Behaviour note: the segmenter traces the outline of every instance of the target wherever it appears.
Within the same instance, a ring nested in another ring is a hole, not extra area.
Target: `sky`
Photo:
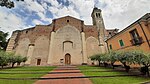
[[[5,7],[0,7],[0,30],[7,32],[11,35],[12,31],[25,29],[28,28],[32,27],[36,25],[47,25],[52,23],[52,19],[59,18],[65,16],[70,16],[83,20],[86,25],[92,25],[92,22],[91,13],[94,7],[96,7],[102,10],[102,15],[104,20],[105,28],[108,29],[112,29],[117,28],[121,30],[125,28],[147,13],[150,13],[150,0],[24,0],[24,2],[15,2],[15,7],[11,9],[9,9]]]

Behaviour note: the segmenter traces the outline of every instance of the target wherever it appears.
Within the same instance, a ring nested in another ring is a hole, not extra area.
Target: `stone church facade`
[[[18,30],[14,31],[9,41],[6,52],[16,52],[14,53],[22,56],[26,56],[28,59],[26,63],[26,64],[34,66],[37,65],[44,65],[42,66],[49,65],[76,65],[87,64],[91,64],[91,62],[88,58],[92,55],[98,53],[103,53],[107,51],[107,47],[105,42],[104,42],[106,35],[106,31],[101,13],[101,10],[97,8],[94,8],[92,13],[91,16],[93,20],[93,25],[85,25],[83,21],[70,16],[63,17],[56,19],[54,19],[50,25],[38,25],[32,28],[30,28],[22,30]]]

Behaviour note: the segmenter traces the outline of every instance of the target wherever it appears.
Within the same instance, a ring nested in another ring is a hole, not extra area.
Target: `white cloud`
[[[85,24],[92,24],[91,20],[92,22],[91,14],[94,7],[94,0],[72,0],[71,2],[74,6],[74,7],[79,14],[82,20],[83,19],[85,22]]]
[[[59,4],[57,0],[42,0],[44,1],[51,4],[53,7],[59,7],[60,4]]]
[[[76,18],[79,18],[85,21],[85,24],[90,24],[92,23],[91,20],[92,22],[91,13],[94,6],[94,1],[92,0],[69,0],[70,2],[68,7],[64,6],[61,5],[63,4],[55,4],[55,6],[53,6],[49,7],[49,11],[51,11],[54,17],[55,18],[56,18],[69,15],[70,16],[72,16]],[[54,1],[56,3],[58,3],[57,0],[53,0],[53,2],[51,2],[53,5]]]
[[[25,0],[23,4],[21,5],[24,5],[30,12],[34,12],[32,11],[37,12],[43,12],[44,14],[45,10],[42,5],[40,5],[37,1],[29,0]]]
[[[97,7],[102,9],[102,13],[104,20],[106,28],[117,28],[122,29],[126,27],[139,18],[148,12],[150,12],[150,0],[68,0],[69,2],[69,6],[66,6],[62,4],[59,4],[57,0],[41,0],[41,3],[39,3],[35,0],[26,0],[23,2],[19,2],[15,4],[16,6],[17,7],[13,9],[18,9],[23,12],[24,10],[28,10],[30,12],[25,15],[28,15],[24,18],[13,10],[4,8],[5,7],[0,8],[0,29],[5,31],[10,32],[18,29],[25,28],[26,28],[27,25],[26,24],[29,18],[34,19],[30,22],[36,25],[37,24],[44,24],[45,21],[51,23],[52,19],[60,17],[69,15],[80,19],[84,20],[85,24],[92,24],[92,22],[91,13],[94,7],[95,4]],[[46,14],[48,10],[49,11],[52,13],[53,18],[47,18]],[[40,19],[38,19],[34,17],[32,17],[32,13],[33,14],[39,15]],[[51,6],[48,4],[49,2],[51,5]],[[67,0],[65,0],[66,3]]]
[[[101,4],[105,4],[107,5],[103,8],[102,8],[102,12],[104,19],[106,28],[117,28],[122,29],[126,27],[138,19],[145,14],[149,12],[150,12],[150,0],[99,0],[99,2],[100,3],[96,5],[100,7],[102,6],[98,5],[101,3]]]
[[[62,4],[58,4],[54,6],[51,6],[48,8],[51,13],[53,14],[53,18],[57,18],[67,16],[67,15],[72,16],[78,18],[80,17],[79,13],[78,13],[74,10],[73,6],[70,5],[69,7],[63,6]],[[57,2],[56,0],[54,1]]]
[[[38,12],[37,14],[40,18],[40,20],[44,21],[48,21],[50,24],[52,21],[52,19],[51,18],[47,18],[45,14],[41,12]]]
[[[23,7],[29,11],[30,12],[30,16],[28,17],[29,19],[32,14],[32,12],[36,12],[34,14],[36,13],[40,18],[40,20],[44,21],[48,21],[50,24],[52,21],[52,19],[51,18],[47,18],[46,15],[48,5],[44,2],[42,1],[40,1],[44,3],[40,4],[36,1],[30,0],[25,0],[24,2],[20,3],[18,3],[18,5]]]
[[[148,12],[150,12],[150,0],[70,0],[71,4],[69,5],[73,5],[73,6],[75,10],[79,15],[85,22],[85,24],[92,24],[91,12],[92,12],[94,5],[99,8],[102,9],[102,13],[104,20],[106,28],[117,28],[122,29],[126,27],[142,16]]]
[[[0,24],[1,30],[5,32],[9,32],[11,36],[12,31],[21,29],[25,27],[25,23],[23,19],[22,19],[18,16],[10,12],[6,11],[3,10],[5,9],[0,9],[1,10],[0,13]]]
[[[55,18],[66,16],[68,15],[71,16],[78,18],[80,17],[79,13],[78,13],[73,9],[74,8],[70,6],[68,7],[64,7],[66,6],[62,7],[61,9],[57,9],[59,10],[55,13],[54,17],[55,15]]]

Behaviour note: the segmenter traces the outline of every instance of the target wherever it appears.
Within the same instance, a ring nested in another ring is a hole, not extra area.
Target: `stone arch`
[[[54,39],[54,43],[53,45],[54,49],[52,53],[52,56],[56,56],[52,58],[56,60],[53,60],[53,63],[57,64],[61,62],[58,61],[63,58],[65,57],[63,56],[67,53],[70,53],[71,55],[71,59],[75,59],[73,60],[72,60],[71,64],[78,64],[82,63],[82,52],[81,54],[82,48],[81,35],[79,30],[75,27],[70,25],[67,25],[62,28],[58,29],[55,33]],[[64,51],[64,46],[68,47],[66,48],[68,49]],[[64,44],[65,42],[65,46]],[[59,54],[58,52],[59,50]],[[79,61],[76,61],[77,60]]]
[[[98,38],[97,40],[95,37],[91,36],[86,39],[86,43],[87,55],[89,57],[94,54],[100,53],[100,50]]]
[[[72,50],[73,46],[73,42],[71,41],[64,41],[63,44],[63,51],[66,52]]]
[[[55,38],[54,39],[55,43],[56,43],[60,44],[59,43],[63,44],[65,42],[71,42],[73,44],[74,48],[79,47],[75,44],[77,44],[81,43],[81,35],[79,30],[73,26],[69,25],[65,26],[64,27],[57,30],[55,34]]]
[[[77,35],[78,37],[82,37],[80,36],[80,32],[76,27],[69,25],[67,25],[65,26],[64,27],[57,30],[56,32],[56,36],[54,37],[61,37],[59,36],[60,34],[63,35],[65,37],[64,41],[70,41],[69,37],[70,38],[75,36],[69,36],[72,35]]]
[[[46,65],[47,63],[49,48],[48,44],[49,46],[49,39],[47,38],[48,37],[43,35],[41,36],[36,39],[34,44],[35,44],[32,58],[30,59],[32,59],[31,63],[32,65],[36,65],[37,63],[37,59],[41,59],[41,65]]]
[[[25,56],[27,56],[28,48],[28,44],[29,46],[30,42],[29,38],[24,38],[20,40],[19,39],[18,46],[16,48],[16,53],[14,54]]]

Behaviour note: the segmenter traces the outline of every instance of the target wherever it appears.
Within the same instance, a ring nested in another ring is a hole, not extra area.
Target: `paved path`
[[[75,66],[58,66],[57,68],[50,72],[57,72],[59,73],[51,74],[47,74],[41,78],[55,78],[56,79],[44,80],[39,80],[34,83],[35,84],[92,84],[92,82],[87,78],[83,78],[69,79],[58,79],[57,78],[58,77],[77,77],[84,76],[81,72],[80,74],[80,70]]]

